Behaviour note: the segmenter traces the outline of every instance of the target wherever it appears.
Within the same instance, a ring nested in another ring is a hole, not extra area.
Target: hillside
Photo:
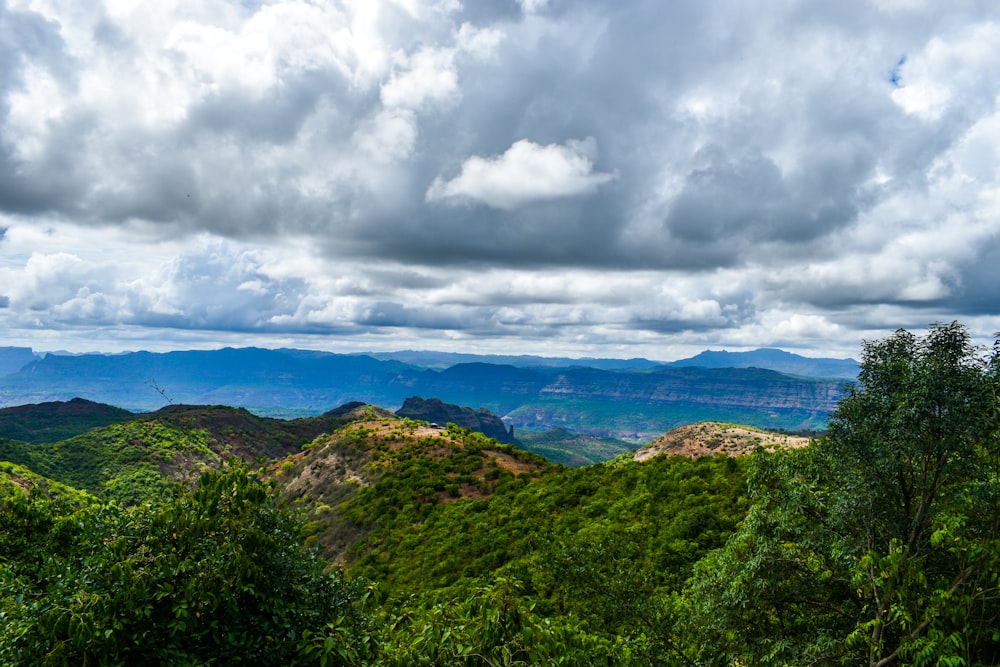
[[[702,554],[722,545],[745,512],[744,466],[735,459],[669,457],[567,469],[466,428],[433,426],[369,404],[343,405],[318,418],[274,421],[226,406],[173,406],[49,444],[0,440],[0,460],[15,457],[27,464],[0,463],[0,492],[4,521],[16,529],[0,535],[0,545],[13,560],[0,564],[26,572],[57,570],[69,582],[33,596],[59,600],[59,609],[75,609],[77,586],[91,597],[151,609],[148,628],[162,628],[165,616],[177,623],[171,600],[182,599],[210,619],[233,617],[205,601],[227,595],[233,562],[256,553],[272,560],[266,568],[250,567],[254,590],[277,596],[273,584],[301,602],[319,581],[296,593],[282,583],[296,572],[313,572],[301,559],[281,570],[297,550],[271,545],[275,535],[295,535],[274,527],[276,509],[287,506],[303,520],[308,540],[332,569],[343,600],[361,600],[364,582],[378,583],[367,609],[379,608],[385,635],[378,645],[359,643],[356,649],[400,656],[394,661],[363,664],[454,664],[446,657],[465,648],[446,636],[429,645],[419,636],[429,628],[425,614],[436,614],[438,627],[452,633],[465,626],[451,614],[480,618],[479,606],[500,594],[524,622],[533,624],[533,646],[548,645],[566,626],[574,643],[593,635],[573,651],[589,659],[610,649],[601,633],[624,633],[640,637],[652,630],[638,604],[681,586]],[[8,579],[21,588],[0,587],[0,600],[14,599],[35,576]],[[224,463],[231,456],[254,462],[257,474]],[[263,613],[241,593],[238,616]],[[0,633],[0,653],[18,636]],[[125,597],[90,592],[100,589],[129,591]],[[641,640],[642,650],[662,651],[652,642]],[[621,537],[643,534],[645,546]],[[211,566],[194,567],[199,558],[215,559]],[[145,623],[130,623],[128,633],[140,632]],[[261,494],[273,482],[273,501]],[[32,617],[26,607],[14,621]]]
[[[717,422],[701,422],[694,424],[675,428],[651,443],[637,450],[633,457],[635,461],[643,461],[659,455],[682,456],[693,458],[718,455],[735,456],[747,456],[759,448],[769,451],[807,446],[811,442],[810,438],[767,431],[744,426]]]
[[[135,416],[128,421],[94,429],[57,442],[33,443],[0,439],[0,460],[19,464],[56,481],[108,498],[132,504],[147,496],[165,493],[173,483],[186,480],[233,457],[252,462],[277,458],[293,452],[322,433],[333,431],[347,420],[339,417],[320,417],[291,420],[280,420],[257,417],[245,410],[223,406],[193,406],[173,405],[155,413]]]
[[[315,531],[314,539],[328,559],[351,562],[371,550],[368,540],[422,515],[428,508],[465,499],[487,498],[515,478],[530,478],[555,469],[541,457],[501,444],[474,431],[453,426],[447,429],[400,417],[373,406],[357,406],[344,417],[354,420],[332,433],[321,436],[308,444],[303,452],[289,456],[273,467],[281,498],[306,511]]]
[[[74,436],[92,429],[126,421],[137,417],[134,413],[109,405],[97,403],[80,398],[75,398],[68,401],[56,401],[37,404],[31,404],[0,409],[0,436],[32,443],[54,442]]]

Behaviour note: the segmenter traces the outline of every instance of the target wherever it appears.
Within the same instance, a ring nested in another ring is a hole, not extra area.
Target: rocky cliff
[[[509,444],[517,444],[512,431],[507,428],[501,419],[491,412],[482,408],[477,410],[447,403],[435,398],[425,400],[419,397],[411,397],[406,399],[403,406],[395,413],[399,416],[427,421],[443,425],[450,423],[479,432],[502,443]]]

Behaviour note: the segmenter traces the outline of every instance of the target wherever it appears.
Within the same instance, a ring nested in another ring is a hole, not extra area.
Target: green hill
[[[523,481],[557,469],[537,455],[499,443],[472,430],[450,425],[447,429],[397,416],[372,406],[360,406],[346,416],[355,418],[351,423],[308,444],[304,452],[287,458],[273,468],[281,497],[305,510],[314,530],[314,541],[328,559],[352,562],[366,555],[400,525],[407,525],[437,506],[466,500],[487,498],[517,479]]]
[[[103,497],[129,503],[139,502],[150,495],[162,494],[178,481],[189,480],[233,457],[250,462],[271,460],[299,450],[302,445],[322,433],[332,431],[345,422],[343,417],[329,416],[284,420],[257,417],[245,410],[223,406],[191,406],[173,405],[154,413],[132,416],[130,420],[91,430],[57,442],[30,443],[12,440],[0,440],[0,459],[20,464],[52,479]]]
[[[615,438],[577,433],[564,428],[557,428],[542,432],[524,430],[518,431],[518,439],[524,448],[541,455],[553,462],[572,467],[588,465],[612,459],[635,448],[632,444]]]
[[[74,398],[68,401],[56,401],[18,406],[0,409],[0,436],[32,443],[49,442],[56,442],[96,428],[127,421],[136,417],[134,413],[109,405],[97,403],[80,398]]]

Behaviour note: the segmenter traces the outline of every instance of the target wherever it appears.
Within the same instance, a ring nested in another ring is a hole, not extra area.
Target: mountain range
[[[460,357],[463,362],[440,368],[454,357],[441,353],[405,352],[376,356],[286,349],[230,348],[210,351],[144,352],[72,355],[48,354],[41,358],[25,348],[0,348],[0,361],[8,370],[22,360],[26,363],[0,377],[0,406],[67,400],[78,397],[134,411],[152,411],[171,404],[221,404],[241,407],[263,416],[292,418],[318,415],[354,400],[396,411],[408,398],[419,396],[487,410],[500,416],[508,428],[540,432],[555,428],[642,443],[675,426],[709,419],[743,423],[763,428],[794,430],[820,430],[857,367],[853,360],[811,359],[776,350],[704,353],[691,359],[661,364],[647,360],[546,360],[536,357]],[[477,359],[502,360],[515,363],[494,363]]]

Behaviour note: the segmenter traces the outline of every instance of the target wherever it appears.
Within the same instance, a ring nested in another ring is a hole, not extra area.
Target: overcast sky
[[[332,0],[328,2],[231,0],[0,0],[0,345],[27,345],[42,350],[190,349],[228,345],[291,346],[343,351],[405,349],[675,359],[706,349],[776,347],[812,356],[858,356],[861,341],[957,318],[985,343],[1000,325],[1000,2],[893,0],[819,2],[787,0]]]

